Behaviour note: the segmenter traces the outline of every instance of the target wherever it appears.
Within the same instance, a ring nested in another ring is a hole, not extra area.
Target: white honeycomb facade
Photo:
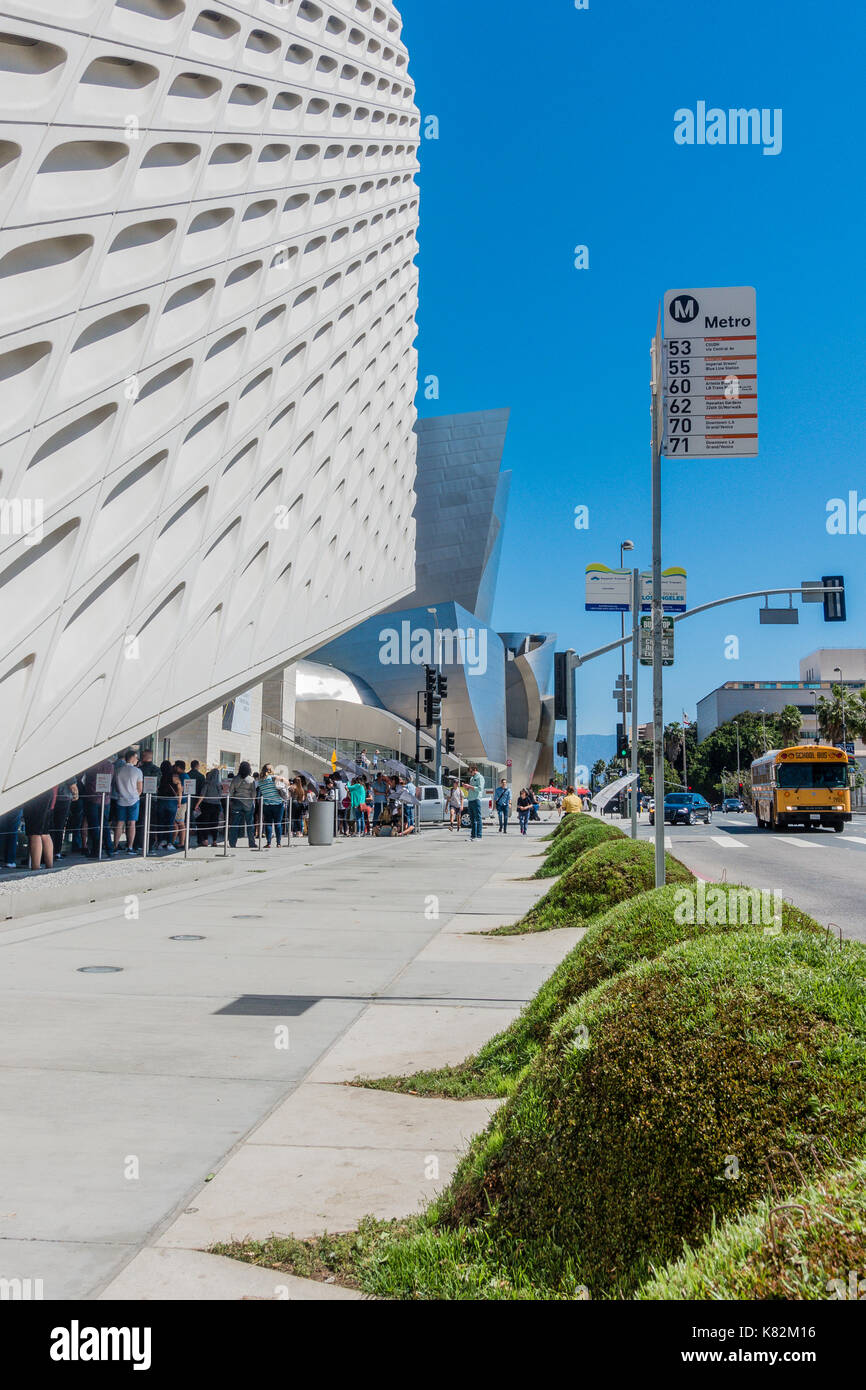
[[[396,8],[385,0],[251,0],[248,4],[198,0],[5,0],[0,13],[0,811],[127,742],[213,706],[410,591],[414,582],[415,352],[418,115]]]

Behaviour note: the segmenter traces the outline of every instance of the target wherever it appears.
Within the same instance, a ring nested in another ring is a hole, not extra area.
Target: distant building
[[[698,742],[703,742],[719,727],[739,715],[749,712],[776,715],[787,705],[794,705],[802,715],[801,739],[812,742],[817,736],[816,708],[818,699],[831,696],[832,685],[840,683],[840,676],[834,668],[842,668],[841,684],[856,690],[866,685],[866,649],[822,649],[809,654],[800,661],[800,681],[741,681],[727,682],[702,698],[697,705]]]

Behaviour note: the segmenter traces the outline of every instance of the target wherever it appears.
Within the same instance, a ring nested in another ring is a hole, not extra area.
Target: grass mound
[[[803,1172],[825,1165],[828,1145],[845,1159],[866,1153],[866,951],[856,943],[836,944],[808,931],[770,938],[753,931],[686,941],[608,981],[567,1010],[516,1090],[471,1147],[436,1209],[439,1225],[480,1227],[497,1248],[520,1249],[540,1285],[555,1288],[584,1283],[593,1296],[630,1296],[655,1267],[682,1256],[684,1244],[703,1240],[713,1223],[746,1209],[766,1194],[772,1170],[782,1191],[791,1189],[791,1167],[778,1151],[794,1151]]]
[[[710,934],[775,931],[777,925],[770,919],[777,905],[738,885],[709,886],[687,898],[682,887],[671,885],[639,895],[617,905],[595,921],[511,1026],[485,1044],[477,1054],[458,1065],[401,1077],[388,1077],[362,1083],[367,1087],[410,1094],[463,1099],[470,1096],[501,1097],[512,1093],[522,1073],[549,1039],[554,1026],[567,1009],[593,988],[641,961],[655,959],[670,946]],[[782,932],[810,931],[823,934],[824,929],[803,911],[785,902],[780,904],[780,928]]]
[[[498,928],[486,935],[510,935],[561,928],[586,926],[591,919],[617,903],[653,888],[655,883],[653,846],[646,842],[637,842],[624,838],[600,845],[582,854],[573,865],[518,923]],[[689,884],[694,882],[691,872],[678,860],[666,854],[666,876],[669,883]]]
[[[574,829],[576,824],[580,822],[584,813],[567,813],[563,815],[555,828],[549,833],[541,838],[542,841],[552,841],[567,833]]]
[[[861,1161],[844,1170],[830,1173],[793,1191],[785,1210],[779,1210],[774,1196],[763,1201],[741,1217],[722,1222],[695,1253],[689,1249],[683,1258],[654,1274],[635,1294],[638,1300],[810,1301],[862,1299],[866,1293],[866,1162]]]
[[[621,829],[593,818],[581,816],[577,818],[579,823],[565,835],[558,837],[547,852],[544,862],[533,875],[534,878],[544,878],[557,876],[570,868],[576,858],[599,844],[626,838]]]

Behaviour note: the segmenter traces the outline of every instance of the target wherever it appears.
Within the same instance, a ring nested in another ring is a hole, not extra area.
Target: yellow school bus
[[[815,745],[798,745],[768,752],[751,764],[753,804],[759,828],[774,830],[784,829],[790,825],[801,825],[807,828],[832,827],[834,831],[843,832],[845,822],[852,820],[847,753],[834,747]]]

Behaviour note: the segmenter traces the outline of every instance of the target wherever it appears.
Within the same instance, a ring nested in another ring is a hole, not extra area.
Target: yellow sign
[[[336,749],[332,753],[330,761],[331,761],[332,769],[336,771],[337,763],[338,759]]]

